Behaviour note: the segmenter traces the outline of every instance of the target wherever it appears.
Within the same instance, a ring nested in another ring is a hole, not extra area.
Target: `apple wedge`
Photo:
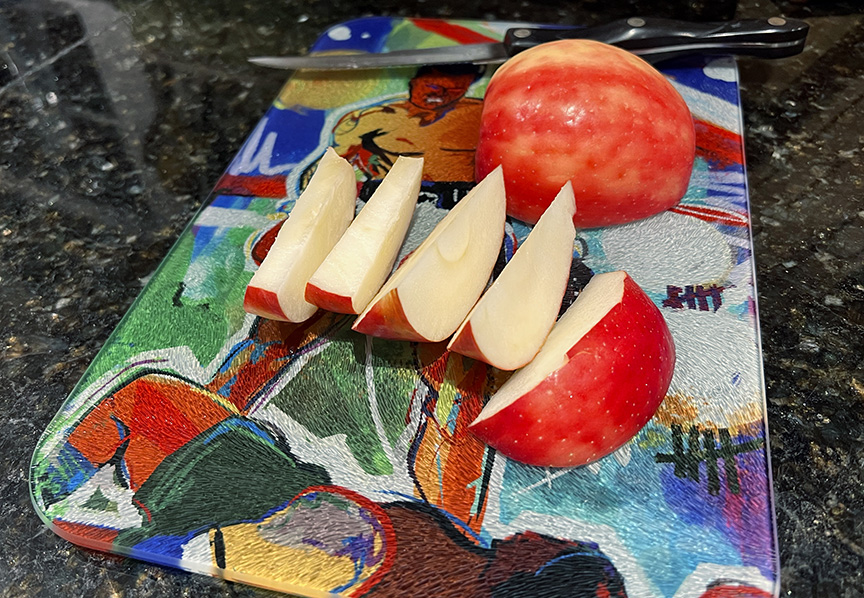
[[[502,171],[497,168],[474,187],[465,197],[461,199],[387,281],[354,323],[353,329],[358,332],[389,339],[428,342],[437,342],[448,338],[461,323],[486,287],[503,241],[506,199]]]
[[[515,373],[493,396],[469,428],[488,444],[514,460],[537,466],[577,466],[592,462],[616,450],[636,434],[651,418],[663,400],[672,378],[675,361],[675,347],[663,315],[641,288],[623,270],[594,276],[576,300],[554,326],[541,350],[530,364]]]
[[[531,232],[491,286],[484,293],[450,341],[447,349],[485,362],[503,370],[514,370],[522,367],[531,361],[540,349],[556,321],[568,282],[573,255],[573,247],[576,231],[572,221],[576,210],[572,184],[568,181],[542,215]]]
[[[400,156],[371,197],[306,285],[305,294],[306,300],[326,310],[339,313],[358,314],[367,306],[390,274],[412,219],[420,188],[424,158],[412,158]]]
[[[262,263],[248,284],[244,299],[244,308],[247,312],[271,319],[292,322],[302,322],[312,316],[319,307],[306,301],[304,295],[307,282],[343,234],[353,219],[356,202],[356,179],[353,167],[329,147],[318,165],[306,188],[299,197]]]

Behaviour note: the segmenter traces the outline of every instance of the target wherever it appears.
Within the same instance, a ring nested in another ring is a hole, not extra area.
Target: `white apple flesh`
[[[470,427],[475,434],[503,454],[515,460],[538,466],[579,466],[595,461],[616,450],[631,438],[651,419],[664,398],[674,372],[675,350],[671,334],[659,309],[634,281],[623,270],[594,276],[553,328],[541,350],[530,364],[515,373],[490,400]]]
[[[298,198],[267,255],[248,284],[244,299],[244,308],[247,312],[271,319],[292,322],[302,322],[312,316],[319,307],[305,300],[305,285],[343,234],[353,219],[356,202],[356,178],[353,167],[329,147],[318,165],[306,188]]]
[[[448,349],[485,362],[503,370],[513,370],[524,366],[530,362],[541,348],[557,318],[569,278],[576,229],[573,224],[575,200],[571,183],[567,182],[541,217],[525,241],[517,250],[498,277],[473,308],[448,345]]]
[[[400,156],[366,204],[310,279],[305,290],[306,300],[324,309],[337,313],[358,314],[366,307],[390,274],[408,229],[417,201],[423,172],[423,158],[413,158]]]
[[[354,323],[355,331],[383,338],[425,342],[439,342],[449,337],[461,323],[486,287],[503,241],[506,199],[501,169],[496,169],[474,187],[444,218],[387,281]]]

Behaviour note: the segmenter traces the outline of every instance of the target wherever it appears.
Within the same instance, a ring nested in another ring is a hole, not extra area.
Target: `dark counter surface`
[[[7,0],[0,4],[0,383],[0,505],[0,597],[37,596],[249,596],[273,593],[85,550],[66,543],[44,527],[31,506],[27,485],[29,459],[39,436],[278,91],[285,75],[247,65],[246,56],[301,53],[326,26],[355,16],[384,15],[498,19],[590,24],[634,14],[704,18],[791,16],[807,19],[813,28],[804,54],[779,61],[740,60],[740,65],[779,542],[783,596],[838,598],[864,597],[864,123],[864,18],[857,2],[743,0],[736,6],[729,2],[624,1],[569,3],[505,0],[499,3],[412,0],[359,8],[347,2],[265,2],[120,0]]]

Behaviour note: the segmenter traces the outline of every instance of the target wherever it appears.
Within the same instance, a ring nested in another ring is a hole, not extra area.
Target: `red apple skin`
[[[384,339],[424,342],[429,341],[417,333],[408,320],[401,303],[398,293],[398,289],[395,288],[377,302],[362,319],[358,319],[352,326],[352,330],[364,334]]]
[[[502,65],[491,79],[484,99],[475,164],[477,181],[501,163],[503,167],[507,193],[507,215],[534,224],[567,180],[572,181],[577,206],[574,224],[580,228],[615,225],[647,217],[673,207],[687,191],[695,155],[695,133],[693,119],[685,101],[661,73],[640,58],[619,48],[588,40],[562,40],[541,45],[518,54]]]
[[[449,347],[449,350],[477,360],[485,361],[483,354],[476,342],[473,332],[471,322],[469,321],[458,336],[452,346]]]
[[[636,434],[653,416],[665,397],[674,372],[675,352],[672,336],[660,311],[628,275],[624,283],[624,298],[568,352],[569,361],[524,395],[491,417],[471,425],[470,429],[488,444],[510,458],[531,465],[551,467],[567,467],[589,464],[618,449]]]
[[[350,297],[340,295],[324,290],[317,286],[308,282],[304,293],[306,301],[328,311],[345,314],[356,314],[357,312],[354,308]]]
[[[244,296],[244,309],[248,312],[257,314],[269,319],[283,321],[287,321],[287,317],[284,313],[279,303],[277,294],[271,291],[257,287],[248,286]]]

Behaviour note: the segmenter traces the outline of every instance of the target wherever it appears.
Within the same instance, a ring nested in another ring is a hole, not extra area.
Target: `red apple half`
[[[531,361],[540,349],[556,321],[567,286],[573,255],[573,247],[576,231],[572,221],[575,209],[572,187],[568,181],[543,214],[525,241],[517,250],[495,281],[475,305],[448,345],[448,349],[485,362],[503,370],[513,370],[524,366]]]
[[[662,314],[640,287],[623,271],[595,275],[554,327],[541,350],[530,364],[515,373],[494,395],[471,425],[475,434],[506,456],[531,465],[564,467],[588,464],[616,450],[636,434],[652,417],[663,400],[672,378],[675,361],[673,340]]]
[[[575,225],[580,228],[620,224],[659,213],[675,205],[687,191],[695,155],[695,132],[692,116],[683,98],[658,70],[628,51],[590,40],[561,40],[539,45],[518,54],[502,65],[490,80],[484,99],[475,163],[478,180],[498,165],[503,165],[508,197],[507,214],[528,223],[535,223],[566,181],[572,181],[577,205]]]
[[[413,158],[400,156],[366,204],[310,279],[305,290],[306,300],[324,309],[338,313],[358,314],[366,307],[390,274],[410,224],[418,198],[423,168],[423,158]]]
[[[297,200],[268,253],[248,284],[244,299],[244,308],[247,312],[271,319],[292,322],[302,322],[312,316],[319,307],[305,300],[306,283],[346,230],[354,216],[356,201],[356,178],[353,167],[332,149],[328,148],[305,189]]]
[[[427,342],[439,342],[449,337],[457,329],[486,287],[503,241],[506,202],[502,172],[497,168],[474,187],[438,224],[414,252],[406,258],[356,320],[352,328],[358,332],[387,339]]]

